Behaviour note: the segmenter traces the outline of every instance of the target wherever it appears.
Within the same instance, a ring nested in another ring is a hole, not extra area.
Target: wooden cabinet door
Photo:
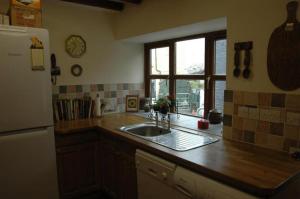
[[[128,153],[121,152],[117,157],[118,162],[117,166],[117,170],[118,176],[117,174],[118,188],[118,199],[136,199],[137,197],[137,180],[135,163],[134,159],[135,158],[130,155],[126,154]]]
[[[57,157],[58,173],[58,177],[60,189],[60,193],[62,198],[73,198],[96,191],[98,187],[96,179],[96,145],[95,141],[90,143],[87,143],[57,148]]]

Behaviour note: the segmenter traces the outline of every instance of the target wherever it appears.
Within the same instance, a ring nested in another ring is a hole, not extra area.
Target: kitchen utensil
[[[298,2],[296,1],[292,1],[287,4],[287,8],[288,16],[286,22],[274,30],[269,41],[267,62],[268,68],[268,74],[271,81],[274,85],[283,90],[294,90],[300,88],[300,24],[297,19],[296,14],[297,16]]]

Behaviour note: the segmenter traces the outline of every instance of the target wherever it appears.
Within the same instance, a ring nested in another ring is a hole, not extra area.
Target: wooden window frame
[[[145,96],[148,97],[150,96],[151,88],[151,79],[169,79],[169,94],[176,97],[176,80],[204,80],[205,84],[204,113],[205,118],[210,110],[214,107],[214,83],[217,81],[226,81],[226,75],[218,75],[214,74],[215,64],[215,43],[217,40],[226,39],[226,30],[219,31],[206,33],[188,36],[177,38],[154,42],[144,44],[144,72],[145,92]],[[202,75],[177,75],[175,69],[176,71],[176,51],[175,46],[176,42],[194,39],[198,39],[199,38],[205,38],[205,73]],[[151,73],[150,58],[151,60],[150,50],[162,47],[169,47],[169,75],[152,75]],[[210,77],[210,81],[208,81],[208,77]]]

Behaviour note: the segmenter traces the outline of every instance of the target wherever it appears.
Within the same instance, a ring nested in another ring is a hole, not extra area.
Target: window
[[[175,96],[179,113],[184,114],[205,117],[209,110],[214,108],[223,111],[224,91],[226,83],[226,53],[227,48],[226,31],[218,31],[209,33],[162,41],[145,44],[145,92],[146,96],[151,98],[152,104],[160,98],[168,95]]]

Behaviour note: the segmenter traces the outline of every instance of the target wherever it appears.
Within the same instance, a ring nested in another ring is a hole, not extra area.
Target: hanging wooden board
[[[274,85],[283,90],[294,90],[300,88],[300,24],[297,19],[298,2],[293,1],[287,4],[288,17],[285,23],[275,29],[271,36],[269,43],[268,50],[268,58],[267,62],[268,68],[268,74],[270,79]]]

